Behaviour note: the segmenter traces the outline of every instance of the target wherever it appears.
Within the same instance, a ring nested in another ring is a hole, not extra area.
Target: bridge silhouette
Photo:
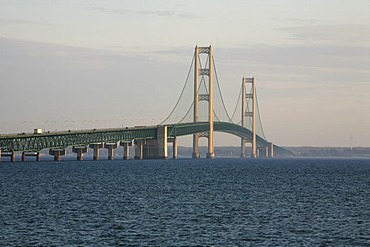
[[[222,132],[241,137],[241,157],[246,158],[246,142],[252,143],[251,158],[293,155],[290,151],[275,145],[267,140],[264,134],[259,113],[255,78],[242,78],[239,96],[233,114],[230,116],[225,106],[214,60],[212,47],[196,47],[187,77],[180,95],[173,109],[163,122],[150,126],[137,126],[117,128],[69,130],[65,131],[52,131],[44,132],[37,130],[33,133],[20,133],[0,135],[0,158],[9,156],[11,161],[15,161],[17,151],[22,153],[22,162],[29,156],[36,156],[36,160],[40,161],[40,150],[49,149],[49,153],[57,161],[61,160],[61,156],[65,155],[67,147],[72,147],[72,151],[77,154],[77,159],[82,160],[85,153],[92,147],[94,154],[94,160],[100,160],[99,149],[104,148],[108,150],[108,159],[113,159],[115,149],[120,145],[124,150],[123,159],[129,159],[129,148],[134,145],[135,149],[135,159],[168,159],[168,143],[172,141],[173,159],[177,159],[178,137],[193,135],[193,150],[192,157],[197,160],[200,156],[199,151],[199,138],[208,138],[208,147],[207,158],[214,159],[214,132]],[[239,120],[236,113],[239,109],[241,113]],[[193,80],[189,79],[193,73]],[[213,85],[216,80],[216,87]]]

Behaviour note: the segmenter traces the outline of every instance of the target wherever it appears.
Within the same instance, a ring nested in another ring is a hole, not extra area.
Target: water
[[[370,246],[370,160],[328,159],[253,160],[233,159],[190,160],[126,161],[74,161],[50,162],[0,163],[0,246],[184,246]]]

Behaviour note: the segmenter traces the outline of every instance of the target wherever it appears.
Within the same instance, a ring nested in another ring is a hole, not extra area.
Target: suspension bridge
[[[215,157],[214,148],[214,132],[222,132],[241,137],[241,157],[246,158],[246,143],[251,143],[251,158],[282,156],[291,156],[291,152],[268,141],[264,134],[259,113],[255,78],[242,78],[239,95],[233,113],[229,114],[225,105],[216,69],[212,47],[200,47],[196,46],[193,58],[181,93],[174,107],[168,116],[160,124],[149,126],[139,126],[116,128],[71,130],[65,131],[44,131],[37,129],[32,133],[0,134],[0,157],[8,157],[14,162],[16,158],[16,153],[22,153],[22,161],[25,161],[27,156],[35,156],[38,162],[40,158],[40,150],[49,149],[49,155],[54,156],[54,160],[59,161],[66,153],[67,147],[72,147],[72,152],[76,153],[78,160],[82,160],[84,155],[89,149],[93,149],[93,160],[100,160],[99,149],[107,149],[109,161],[113,159],[115,150],[119,146],[123,146],[123,159],[129,159],[130,146],[134,146],[135,152],[134,159],[168,159],[168,144],[172,142],[173,158],[177,159],[178,137],[193,135],[193,148],[192,157],[196,159],[200,158],[199,143],[199,138],[208,138],[208,149],[206,157],[211,159]]]

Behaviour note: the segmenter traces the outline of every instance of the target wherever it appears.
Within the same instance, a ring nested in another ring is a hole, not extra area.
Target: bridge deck
[[[66,148],[70,146],[87,146],[90,144],[97,143],[127,141],[131,141],[139,139],[149,140],[150,139],[156,139],[158,126],[140,126],[120,128],[100,129],[81,130],[55,131],[45,132],[41,134],[25,133],[5,135],[0,135],[0,146],[2,152],[31,151],[40,151],[47,148]],[[187,123],[171,124],[167,125],[167,137],[171,138],[209,131],[209,126],[208,122],[199,122],[197,123]],[[223,122],[214,122],[214,131],[227,133],[242,137],[250,141],[252,140],[252,132],[248,129],[242,127],[233,123]],[[269,146],[269,142],[257,135],[257,146],[261,147],[265,147]],[[289,151],[274,145],[274,151],[287,154]]]

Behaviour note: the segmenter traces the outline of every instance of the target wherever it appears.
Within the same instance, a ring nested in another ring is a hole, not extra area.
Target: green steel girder
[[[182,136],[187,135],[209,131],[209,122],[198,122],[196,123],[182,123],[168,126],[168,137]],[[239,125],[233,123],[227,122],[214,122],[214,131],[219,132],[224,132],[244,138],[251,143],[253,135],[252,131]],[[278,146],[274,145],[274,153],[278,154],[291,156],[293,153],[285,149]],[[265,147],[269,147],[270,143],[261,137],[257,135],[257,146],[262,148]]]
[[[188,123],[173,125],[169,126],[168,131],[168,135],[169,137],[189,135],[191,134],[205,132],[209,131],[209,126],[208,122],[198,122],[196,123]],[[245,138],[249,141],[253,140],[252,139],[252,131],[246,128],[244,128],[239,125],[233,123],[225,122],[214,122],[214,131],[219,132],[223,132],[235,135],[241,137]],[[267,141],[257,135],[257,145],[261,147],[265,147],[269,145]]]
[[[157,135],[157,127],[142,127],[140,128],[102,130],[80,131],[60,132],[56,132],[41,134],[34,134],[16,135],[0,137],[0,143],[1,151],[5,152],[18,151],[40,151],[46,148],[64,148],[75,145],[86,146],[92,143],[107,142],[130,141],[134,139],[155,139]]]
[[[113,142],[124,141],[131,141],[135,139],[157,139],[157,126],[143,126],[141,127],[118,129],[108,129],[100,130],[96,129],[90,130],[55,132],[40,134],[24,134],[0,136],[0,147],[2,152],[23,151],[40,151],[47,148],[65,148],[69,146],[87,146],[93,143]],[[168,138],[179,136],[182,136],[209,131],[209,122],[198,122],[196,123],[184,123],[167,125],[167,132]],[[252,140],[252,131],[237,124],[226,122],[214,122],[214,131],[219,132],[223,132],[245,138],[248,142]],[[290,151],[275,145],[274,146],[274,152],[286,155],[293,155]],[[257,136],[257,147],[268,147],[270,143],[259,136]]]

